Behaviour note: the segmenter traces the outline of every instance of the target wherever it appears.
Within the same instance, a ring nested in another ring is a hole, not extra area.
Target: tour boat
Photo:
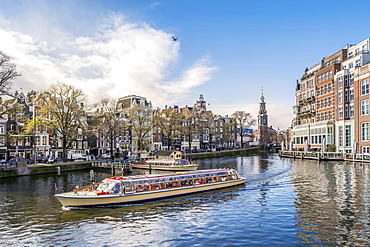
[[[151,160],[147,160],[143,163],[136,163],[132,164],[132,168],[150,169],[157,170],[178,171],[185,171],[196,170],[198,167],[198,165],[190,162],[186,159],[174,160],[162,159],[153,159]]]
[[[109,205],[129,203],[151,200],[200,192],[240,185],[245,183],[247,179],[240,177],[235,169],[224,168],[226,169],[215,169],[163,174],[158,174],[124,177],[112,177],[104,179],[102,182],[84,187],[67,193],[56,194],[55,197],[60,201],[63,206],[70,207],[104,206]]]

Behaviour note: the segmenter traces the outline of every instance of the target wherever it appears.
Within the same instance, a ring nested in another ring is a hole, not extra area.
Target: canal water
[[[282,159],[275,155],[252,155],[198,160],[201,169],[228,167],[238,170],[240,174],[249,180],[245,185],[209,192],[154,201],[138,204],[106,208],[93,208],[74,210],[63,209],[60,203],[53,197],[56,184],[58,191],[68,191],[89,183],[90,176],[88,171],[65,173],[60,176],[53,175],[31,176],[0,180],[0,245],[5,246],[314,246],[370,246],[370,164]],[[96,181],[108,176],[110,172],[96,172]]]

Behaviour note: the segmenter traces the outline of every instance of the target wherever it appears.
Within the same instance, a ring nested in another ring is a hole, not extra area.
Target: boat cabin
[[[181,159],[182,157],[182,152],[177,150],[159,150],[155,152],[154,153],[153,155],[155,159]]]
[[[216,170],[198,171],[175,174],[169,174],[146,176],[139,176],[130,178],[126,177],[114,177],[105,179],[100,183],[96,189],[98,191],[97,195],[116,194],[128,194],[140,192],[159,190],[181,187],[193,186],[205,184],[220,183],[240,179],[238,173],[232,169],[214,169]]]
[[[190,160],[183,159],[177,160],[173,159],[169,160],[160,160],[154,159],[156,160],[148,160],[143,163],[147,165],[160,166],[185,166],[190,165],[192,164],[188,161]]]

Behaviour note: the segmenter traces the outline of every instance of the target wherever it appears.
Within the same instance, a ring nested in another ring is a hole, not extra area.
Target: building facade
[[[369,115],[368,111],[369,95],[368,85],[370,73],[369,68],[370,56],[369,49],[370,39],[367,39],[357,44],[351,44],[323,59],[318,63],[306,69],[303,75],[297,83],[296,90],[296,104],[294,108],[293,130],[294,150],[327,151],[331,151],[351,153],[369,153]]]

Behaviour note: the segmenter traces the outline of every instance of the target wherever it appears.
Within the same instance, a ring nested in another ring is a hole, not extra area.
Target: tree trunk
[[[190,135],[188,140],[189,150],[190,154],[191,152],[191,147],[192,141],[190,137]]]
[[[63,154],[62,152],[63,157],[62,158],[65,163],[68,159],[67,154],[67,145],[66,141],[67,142],[65,137],[63,135],[63,145],[62,143],[63,150]]]

